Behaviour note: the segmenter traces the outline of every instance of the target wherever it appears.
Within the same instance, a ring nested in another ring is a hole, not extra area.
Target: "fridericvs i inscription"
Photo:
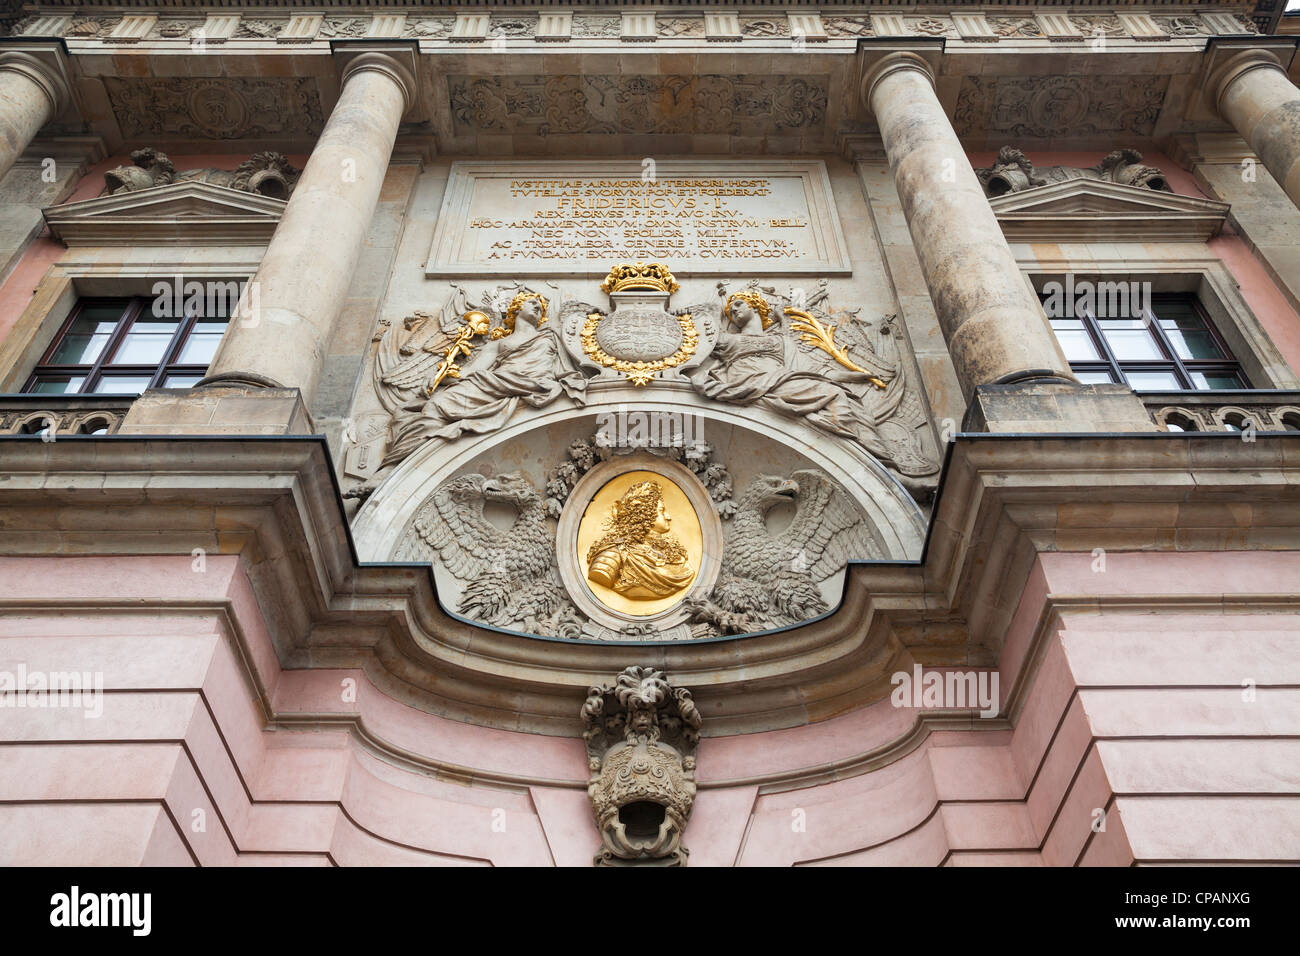
[[[850,268],[825,166],[821,161],[692,161],[630,162],[575,162],[453,163],[426,270],[427,276],[484,275],[603,275],[611,261],[672,261],[679,272],[710,275],[848,273]]]

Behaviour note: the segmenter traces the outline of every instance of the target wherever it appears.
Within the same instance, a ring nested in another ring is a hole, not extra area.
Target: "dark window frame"
[[[85,376],[81,386],[75,391],[48,394],[133,394],[119,392],[109,393],[97,391],[105,378],[149,377],[147,388],[161,388],[170,376],[189,375],[201,378],[207,373],[208,365],[183,364],[178,361],[197,323],[216,318],[203,316],[199,310],[187,310],[157,364],[113,364],[110,360],[139,318],[145,314],[154,297],[148,296],[116,297],[95,296],[78,299],[21,389],[25,393],[32,393],[41,379],[60,376],[75,377]],[[52,359],[77,320],[87,308],[121,305],[116,325],[93,364],[54,364]]]
[[[1127,372],[1150,372],[1173,373],[1177,386],[1173,391],[1208,391],[1195,386],[1191,373],[1234,374],[1239,381],[1238,390],[1252,390],[1248,376],[1198,298],[1193,293],[1158,293],[1152,295],[1151,309],[1143,311],[1142,318],[1158,349],[1164,357],[1160,359],[1118,359],[1112,351],[1095,314],[1089,311],[1076,311],[1071,318],[1080,321],[1100,359],[1069,361],[1073,372],[1100,372],[1108,374],[1114,383],[1128,384]],[[1160,321],[1159,309],[1162,301],[1191,307],[1225,359],[1184,359],[1179,356]],[[1134,391],[1172,391],[1168,388],[1139,389],[1135,387]]]

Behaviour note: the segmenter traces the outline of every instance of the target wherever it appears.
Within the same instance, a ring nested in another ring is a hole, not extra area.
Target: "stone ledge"
[[[274,436],[315,434],[314,425],[297,389],[229,386],[208,386],[194,389],[152,389],[144,393],[132,406],[119,430],[121,434],[183,435],[259,435]]]
[[[1012,434],[1043,432],[1059,433],[1064,432],[1099,433],[1153,431],[1157,430],[1141,399],[1126,385],[1079,385],[1047,383],[1023,383],[1018,384],[978,386],[967,412],[963,428],[967,431]]]
[[[1115,506],[1106,542],[1115,550],[1300,550],[1300,435],[1261,435],[1252,443],[1227,434],[1152,433],[1123,435],[958,435],[951,447],[923,560],[852,564],[841,602],[822,620],[769,633],[712,641],[659,643],[567,641],[503,631],[459,619],[443,608],[427,565],[357,562],[325,443],[322,438],[72,436],[47,444],[34,437],[0,437],[0,554],[190,554],[201,518],[213,553],[241,555],[282,667],[361,667],[390,695],[427,712],[486,726],[557,735],[573,734],[584,689],[632,661],[678,674],[709,716],[709,733],[721,736],[798,726],[859,709],[889,695],[888,675],[909,659],[929,665],[991,666],[997,661],[1034,561],[1041,551],[1089,551],[1098,544],[1073,505]],[[1135,502],[1198,507],[1124,508]],[[1160,603],[1162,597],[1134,593],[1133,600]]]

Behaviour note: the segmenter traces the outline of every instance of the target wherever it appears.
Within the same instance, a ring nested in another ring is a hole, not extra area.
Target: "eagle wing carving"
[[[417,510],[405,540],[395,557],[399,560],[437,562],[465,586],[457,610],[461,615],[497,626],[543,634],[577,636],[581,621],[562,588],[556,571],[553,535],[547,526],[544,500],[528,480],[515,473],[488,478],[478,474],[468,474],[445,481]],[[517,511],[509,529],[498,528],[483,513],[488,501],[504,502]]]

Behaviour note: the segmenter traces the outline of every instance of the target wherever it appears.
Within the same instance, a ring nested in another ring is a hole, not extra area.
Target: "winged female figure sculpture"
[[[731,329],[720,333],[710,364],[691,378],[696,389],[709,398],[732,404],[755,406],[801,419],[822,430],[856,442],[906,477],[933,474],[939,465],[922,451],[915,429],[918,410],[909,399],[896,349],[888,356],[880,354],[863,336],[857,334],[851,362],[848,347],[834,342],[835,324],[816,319],[811,313],[789,307],[783,310],[788,322],[776,316],[767,298],[754,288],[727,296],[723,314]],[[841,331],[852,330],[852,318],[839,324]],[[804,330],[798,339],[791,332],[791,327]]]
[[[464,368],[454,364],[456,346],[464,337],[447,332],[415,347],[407,345],[412,358],[375,377],[383,385],[398,389],[405,401],[393,408],[386,453],[377,472],[367,481],[346,493],[350,497],[366,498],[402,460],[428,441],[450,441],[465,433],[483,434],[501,428],[514,414],[520,402],[541,408],[563,395],[585,405],[586,377],[580,372],[553,329],[545,326],[549,301],[539,292],[522,290],[511,299],[499,321],[487,334],[487,341],[473,348],[463,347],[458,354],[470,353]],[[472,330],[481,313],[466,312],[466,327]]]

